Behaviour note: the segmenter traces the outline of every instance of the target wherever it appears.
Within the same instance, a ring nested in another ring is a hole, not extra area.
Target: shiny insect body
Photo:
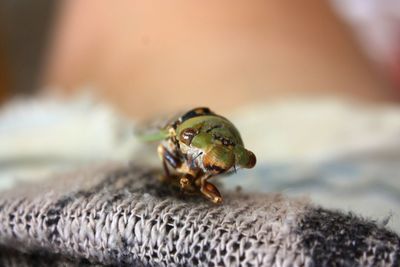
[[[177,181],[181,189],[185,192],[195,193],[200,191],[208,199],[217,204],[222,203],[222,197],[216,186],[208,181],[212,177],[238,168],[252,168],[256,163],[256,157],[252,152],[244,148],[243,142],[239,133],[235,126],[227,119],[213,112],[208,108],[203,107],[193,109],[166,126],[160,132],[149,138],[149,140],[163,140],[158,147],[158,154],[163,163],[166,176],[165,181]],[[168,165],[174,169],[179,175],[177,176],[171,175],[169,170]]]

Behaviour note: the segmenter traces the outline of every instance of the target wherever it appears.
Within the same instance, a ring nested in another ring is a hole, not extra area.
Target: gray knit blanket
[[[219,206],[210,203],[199,196],[184,196],[175,189],[160,183],[157,178],[159,171],[133,165],[110,164],[110,165],[87,169],[52,178],[38,184],[25,184],[6,192],[2,192],[0,198],[0,266],[83,266],[87,265],[136,266],[400,266],[400,237],[383,226],[349,213],[324,209],[313,205],[305,198],[288,198],[281,194],[247,194],[239,192],[223,192],[225,202]]]

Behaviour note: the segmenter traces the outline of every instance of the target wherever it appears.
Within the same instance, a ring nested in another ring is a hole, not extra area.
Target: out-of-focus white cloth
[[[11,102],[0,110],[0,188],[11,187],[17,180],[33,179],[43,177],[54,171],[67,170],[91,163],[106,161],[120,161],[129,159],[135,151],[138,142],[133,136],[133,122],[116,114],[108,105],[93,100],[90,95],[83,95],[70,100],[61,100],[53,97],[29,99],[18,99]]]

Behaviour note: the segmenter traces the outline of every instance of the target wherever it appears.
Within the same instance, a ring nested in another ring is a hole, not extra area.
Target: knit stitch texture
[[[68,266],[85,265],[179,266],[400,266],[400,238],[396,234],[373,222],[352,215],[316,207],[304,199],[288,198],[280,194],[246,194],[238,192],[223,192],[224,204],[219,206],[210,203],[199,196],[181,196],[178,191],[159,182],[157,178],[158,172],[149,168],[130,165],[110,165],[83,170],[50,179],[38,185],[24,185],[0,195],[0,266]]]

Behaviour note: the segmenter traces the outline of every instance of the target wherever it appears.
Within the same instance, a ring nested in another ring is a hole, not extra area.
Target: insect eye
[[[196,130],[192,128],[188,128],[184,130],[183,130],[180,135],[180,141],[186,144],[186,145],[190,145],[191,142],[194,136],[198,134],[197,130]]]

